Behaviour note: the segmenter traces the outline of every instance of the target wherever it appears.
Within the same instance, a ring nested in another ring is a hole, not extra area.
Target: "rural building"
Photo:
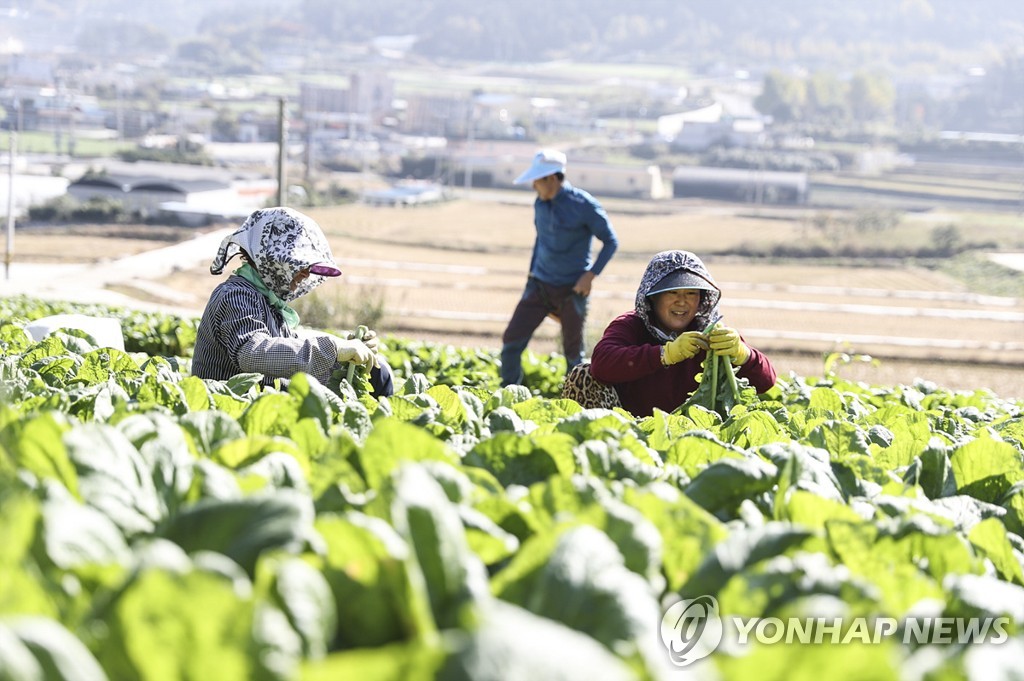
[[[391,113],[394,94],[394,82],[386,72],[377,70],[366,70],[350,73],[348,88],[323,85],[307,82],[300,84],[299,103],[303,116],[320,113],[335,114],[361,114],[365,119],[377,120]]]
[[[147,216],[171,214],[183,223],[197,226],[224,219],[234,220],[243,218],[266,202],[276,192],[276,183],[265,181],[232,181],[215,178],[188,178],[157,175],[136,175],[104,172],[100,173],[88,173],[68,185],[67,192],[73,199],[83,202],[99,197],[119,200],[128,210]]]
[[[464,96],[427,95],[417,95],[408,99],[405,104],[405,108],[401,123],[402,132],[450,137],[466,137],[468,133],[468,125],[472,101]]]
[[[370,205],[403,207],[445,201],[446,195],[442,186],[435,183],[419,181],[401,181],[389,188],[385,189],[367,191],[362,194],[362,201]]]
[[[756,119],[738,119],[727,118],[716,122],[695,122],[686,124],[671,141],[670,145],[673,150],[689,152],[700,152],[718,146],[733,148],[752,148],[761,146],[765,137],[765,127],[763,121]]]
[[[666,186],[659,167],[655,165],[620,165],[589,162],[574,162],[570,156],[566,174],[566,180],[597,197],[608,196],[654,199],[670,198],[671,194]],[[473,161],[474,186],[517,187],[513,182],[530,163],[531,157],[515,158],[510,157],[496,158],[477,157]],[[489,179],[489,184],[480,180],[480,176]]]
[[[755,169],[725,168],[698,166],[677,166],[673,172],[672,181],[674,198],[702,198],[749,203],[784,204],[803,204],[807,202],[809,193],[809,175],[804,172],[767,171]]]
[[[309,83],[301,83],[298,102],[303,115],[322,112],[337,113],[349,112],[350,108],[348,88],[332,87]]]
[[[703,151],[716,146],[737,147],[747,148],[760,146],[764,140],[766,126],[761,118],[746,116],[732,116],[725,113],[722,105],[717,102],[708,106],[680,113],[664,115],[658,118],[657,123],[658,136],[662,139],[668,141],[673,149],[691,152]]]
[[[465,142],[455,145],[449,145],[447,158],[440,159],[450,165],[452,185],[465,185],[466,174],[470,174],[472,187],[510,188],[532,190],[530,185],[515,185],[514,180],[529,166],[537,149],[536,143],[507,140],[478,140],[472,143]],[[671,193],[657,165],[621,165],[593,162],[575,161],[570,150],[566,176],[567,181],[598,197],[609,196],[654,199],[671,198]]]
[[[666,187],[660,169],[657,165],[638,166],[591,163],[569,164],[567,176],[570,182],[596,196],[615,196],[652,199],[670,198],[671,194]]]
[[[657,120],[657,131],[660,138],[670,141],[676,139],[687,125],[713,124],[721,121],[723,114],[723,106],[719,103],[714,103],[707,106],[678,113],[662,115]]]

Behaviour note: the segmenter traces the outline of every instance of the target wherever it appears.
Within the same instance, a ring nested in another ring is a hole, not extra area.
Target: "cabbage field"
[[[495,352],[385,338],[385,355],[396,370],[398,393],[389,399],[358,393],[345,382],[337,394],[300,374],[283,389],[260,388],[258,374],[211,382],[188,375],[196,319],[11,298],[0,305],[0,680],[387,680],[718,679],[1012,679],[1024,673],[1024,406],[986,391],[953,392],[931,384],[873,386],[845,381],[829,368],[820,377],[785,376],[773,391],[721,414],[698,405],[637,420],[622,410],[588,410],[557,396],[565,365],[559,356],[529,356],[526,385],[500,389]],[[705,658],[679,668],[664,637],[663,614],[673,603],[713,596],[721,619],[742,622],[757,639],[725,642]],[[86,334],[65,329],[35,343],[22,328],[27,320],[67,310],[120,318],[127,352],[96,346]],[[830,617],[823,641],[788,640],[762,624]],[[892,623],[881,637],[864,635],[857,622]],[[978,623],[996,626],[986,638],[963,634]]]

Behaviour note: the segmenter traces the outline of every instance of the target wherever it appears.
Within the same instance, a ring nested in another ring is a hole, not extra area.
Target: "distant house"
[[[655,165],[624,165],[584,162],[574,162],[570,158],[566,173],[566,180],[596,196],[609,196],[654,199],[663,199],[671,196],[664,181],[659,167]],[[474,172],[490,173],[492,187],[512,187],[515,179],[530,163],[530,158],[503,158],[494,160],[489,164],[480,160],[475,161]]]
[[[446,196],[443,187],[435,183],[416,181],[402,181],[386,189],[367,191],[362,194],[362,201],[370,205],[403,207],[437,202],[445,200]]]
[[[402,132],[450,137],[465,137],[467,133],[471,103],[469,99],[463,96],[427,95],[418,95],[407,100],[401,126]]]
[[[666,140],[675,140],[687,125],[711,124],[720,122],[723,115],[723,106],[719,103],[714,103],[707,106],[682,112],[660,116],[657,120],[657,129],[659,137]]]
[[[248,183],[242,186],[218,179],[188,179],[106,173],[102,174],[88,174],[68,185],[67,193],[73,198],[82,202],[98,197],[111,198],[122,202],[128,210],[147,216],[172,214],[184,224],[201,225],[218,220],[243,218],[274,194],[275,186],[271,183]]]
[[[673,150],[688,152],[701,152],[715,146],[721,146],[737,148],[759,147],[765,136],[765,125],[760,119],[728,118],[716,122],[699,122],[689,123],[670,141],[670,146]]]
[[[754,169],[725,168],[698,166],[677,166],[673,172],[672,182],[674,198],[702,198],[749,203],[784,204],[806,204],[809,194],[809,181],[807,172],[766,171]]]
[[[657,121],[658,137],[668,141],[674,150],[693,152],[703,151],[715,146],[742,147],[752,147],[760,145],[765,135],[765,125],[762,119],[754,117],[737,117],[726,115],[721,104],[716,103],[699,109],[661,116]]]
[[[567,180],[597,196],[615,196],[650,199],[661,199],[670,197],[663,180],[660,168],[656,165],[635,166],[592,163],[577,163],[571,165],[567,172]]]
[[[190,198],[195,199],[198,195],[212,192],[225,193],[230,189],[229,185],[210,180],[170,180],[158,177],[136,177],[113,175],[87,175],[68,185],[68,193],[74,198],[83,202],[96,197],[112,198],[122,201],[128,209],[145,214],[151,214],[159,210],[161,204],[169,201],[187,203]]]

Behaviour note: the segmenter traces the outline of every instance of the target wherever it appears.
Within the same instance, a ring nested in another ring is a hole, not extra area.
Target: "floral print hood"
[[[667,275],[678,270],[683,270],[706,281],[714,290],[703,290],[700,307],[694,322],[690,324],[690,329],[704,329],[711,321],[721,317],[718,307],[722,292],[701,259],[691,252],[679,250],[668,250],[656,254],[649,263],[642,277],[635,299],[635,311],[651,334],[656,338],[668,341],[672,338],[656,327],[651,320],[652,304],[648,295],[657,283]]]
[[[298,272],[315,264],[322,264],[337,268],[330,247],[320,227],[312,218],[287,207],[275,207],[254,211],[239,229],[223,240],[210,267],[211,274],[221,274],[229,260],[244,251],[266,286],[282,300],[294,300],[312,291],[327,278],[323,275],[311,274],[292,291],[289,286]]]

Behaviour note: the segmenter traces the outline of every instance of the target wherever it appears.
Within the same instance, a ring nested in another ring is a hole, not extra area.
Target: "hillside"
[[[564,0],[555,6],[533,2],[470,2],[466,0],[381,0],[372,4],[347,0],[287,0],[280,2],[217,0],[182,0],[172,6],[121,0],[23,3],[19,13],[11,14],[26,26],[44,27],[53,35],[73,36],[80,47],[90,44],[90,35],[107,34],[113,24],[134,30],[143,25],[167,39],[127,40],[122,47],[163,49],[202,36],[225,41],[241,54],[251,49],[297,52],[307,48],[366,42],[382,36],[414,36],[411,51],[417,56],[433,59],[534,62],[561,59],[604,61],[676,60],[691,66],[829,65],[838,68],[860,68],[873,65],[905,69],[928,69],[952,65],[969,66],[986,61],[1010,46],[1019,46],[1024,32],[1024,4],[1011,0],[924,0],[843,2],[832,0],[815,3],[780,0],[770,3],[770,12],[760,0],[667,2],[654,0],[627,3],[610,1]],[[109,40],[100,46],[107,51],[120,47]]]

